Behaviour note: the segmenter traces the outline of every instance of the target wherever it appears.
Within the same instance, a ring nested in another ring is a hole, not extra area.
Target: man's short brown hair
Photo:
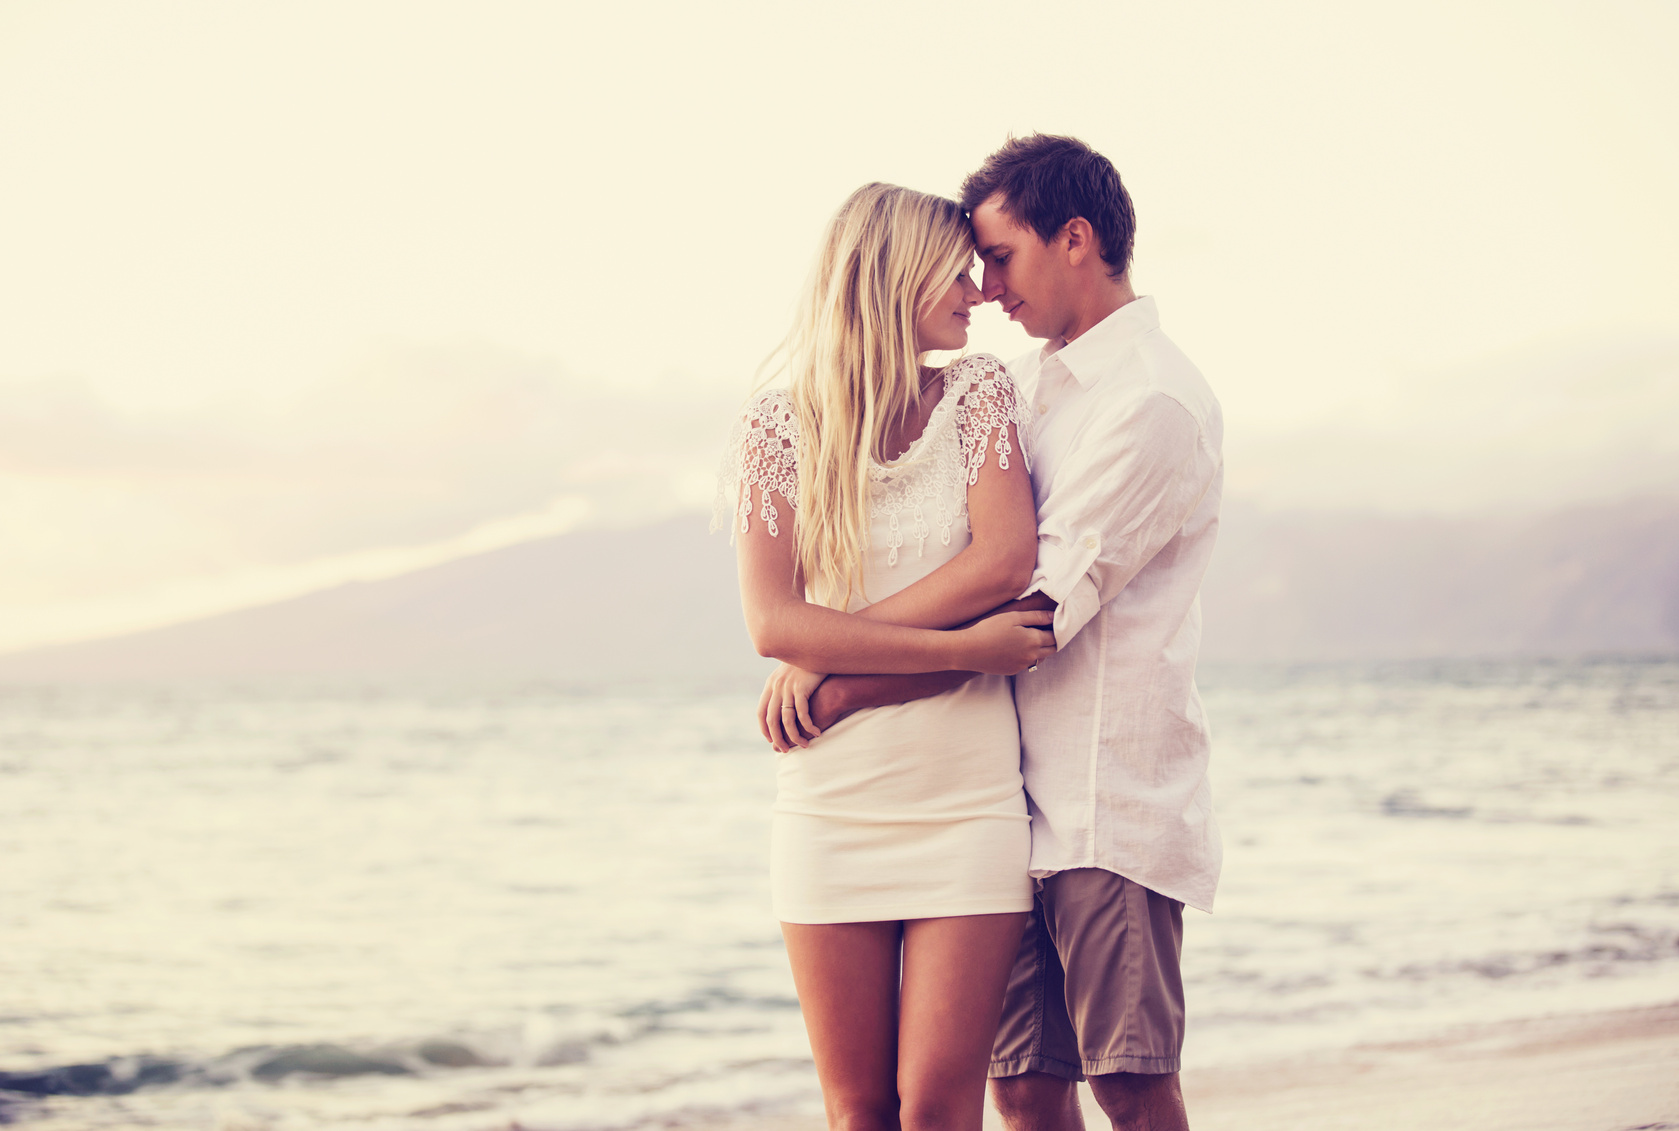
[[[1002,211],[1020,223],[1033,229],[1046,244],[1053,240],[1069,220],[1082,216],[1091,226],[1099,242],[1101,256],[1113,277],[1123,275],[1131,263],[1135,229],[1133,205],[1112,162],[1076,138],[1036,133],[1024,138],[1011,138],[962,183],[961,206],[969,213],[993,195],[999,196]]]

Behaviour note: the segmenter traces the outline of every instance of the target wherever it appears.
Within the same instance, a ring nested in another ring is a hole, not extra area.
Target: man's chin
[[[1043,339],[1048,336],[1041,329],[1032,311],[1018,311],[1009,315],[1010,321],[1018,325],[1031,337],[1037,339]]]

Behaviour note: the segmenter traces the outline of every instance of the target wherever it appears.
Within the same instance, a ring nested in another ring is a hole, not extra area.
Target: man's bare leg
[[[1177,1074],[1111,1073],[1088,1078],[1093,1094],[1116,1131],[1188,1131],[1188,1123]]]
[[[1076,1082],[1046,1073],[1030,1072],[1019,1075],[991,1079],[991,1095],[1009,1131],[1083,1131],[1084,1124],[1079,1105]]]
[[[1089,1078],[1092,1092],[1115,1131],[1187,1131],[1188,1125],[1177,1074],[1114,1073]],[[1031,1073],[991,1080],[992,1097],[1009,1131],[1083,1131],[1084,1125],[1075,1083],[1046,1073]]]

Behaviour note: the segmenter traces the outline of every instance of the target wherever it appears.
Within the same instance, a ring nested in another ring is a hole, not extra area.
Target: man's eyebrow
[[[978,249],[978,254],[982,257],[993,257],[999,248],[1004,245],[998,244],[994,244]]]

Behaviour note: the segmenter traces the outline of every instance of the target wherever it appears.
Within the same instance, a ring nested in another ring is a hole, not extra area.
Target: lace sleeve
[[[1013,424],[1021,447],[1020,455],[1028,473],[1031,468],[1031,454],[1028,446],[1029,422],[1024,399],[1002,361],[993,355],[975,354],[960,359],[952,365],[947,394],[958,396],[956,418],[965,456],[969,487],[975,485],[989,448],[997,453],[999,469],[1008,470],[1014,447],[1009,438],[1008,425]]]
[[[755,490],[758,495],[758,515],[772,537],[779,534],[778,519],[782,518],[770,495],[778,492],[792,508],[798,506],[797,456],[798,422],[788,393],[777,389],[756,399],[737,421],[731,431],[718,476],[719,483],[711,530],[729,527],[731,544],[737,534],[747,532]]]

